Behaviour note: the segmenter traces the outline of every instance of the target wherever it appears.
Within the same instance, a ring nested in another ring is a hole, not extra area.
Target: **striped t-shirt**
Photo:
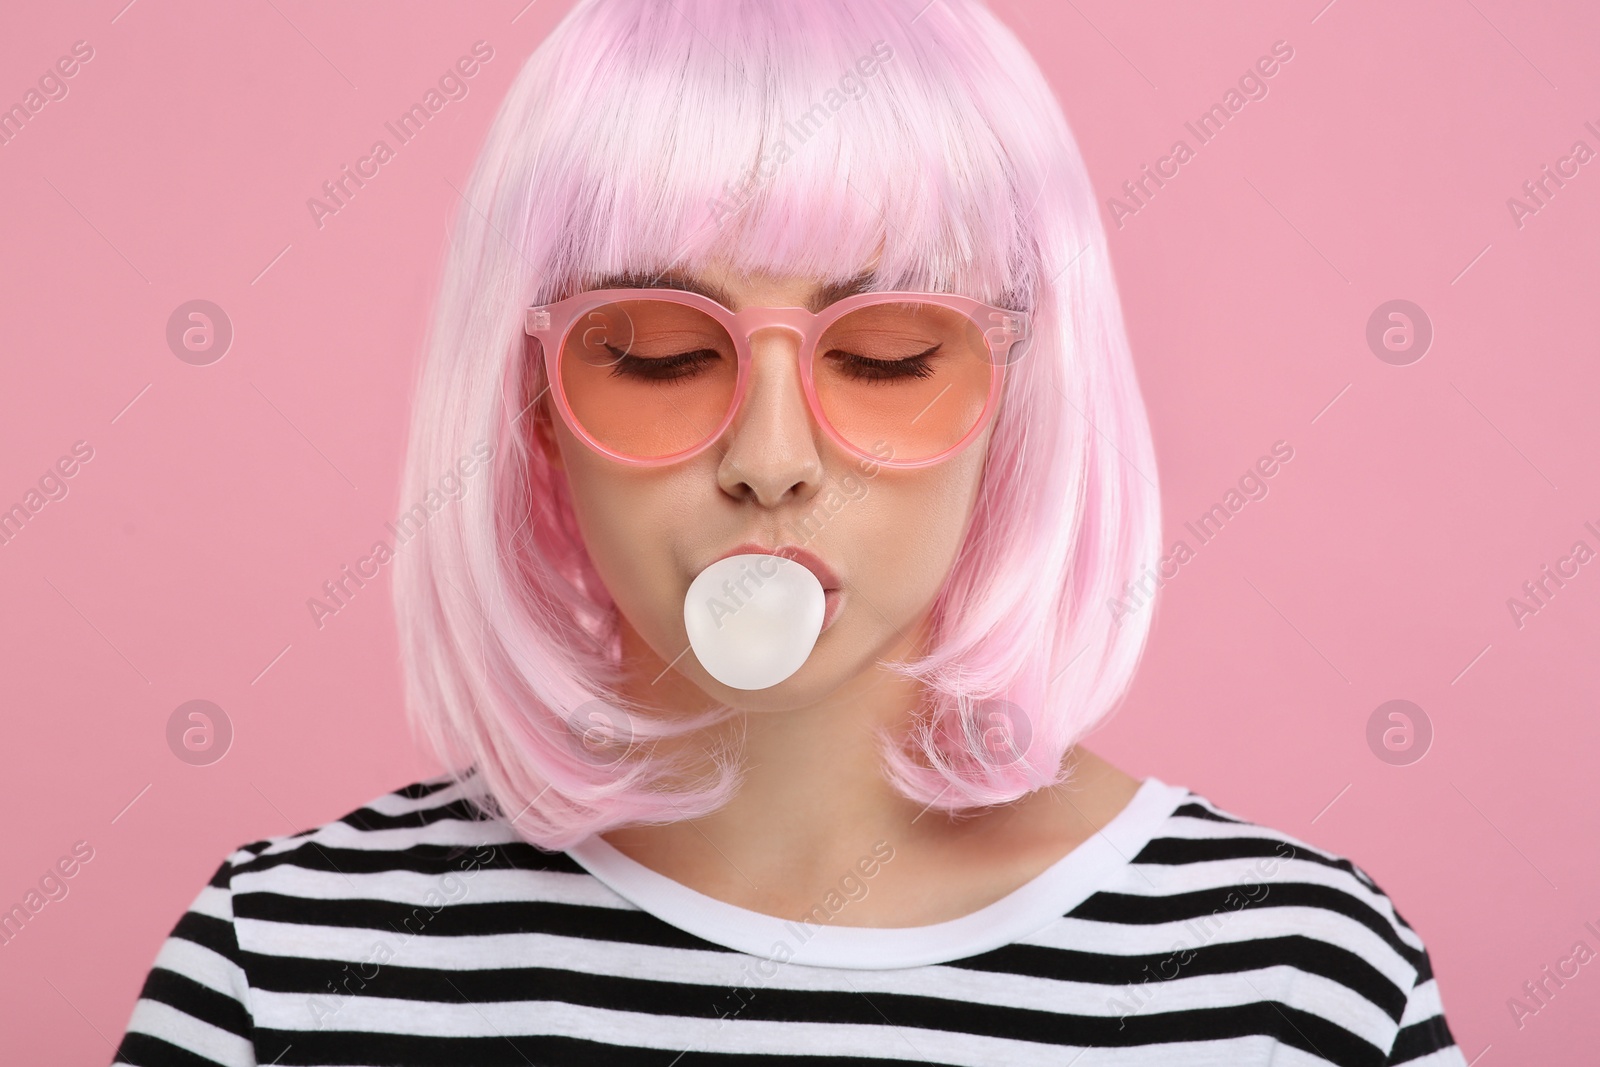
[[[1464,1067],[1444,1017],[1426,946],[1372,879],[1350,861],[1231,815],[1189,790],[1147,777],[1128,806],[1100,831],[1040,875],[993,904],[947,923],[879,929],[838,922],[894,853],[881,841],[802,920],[773,917],[702,895],[634,861],[596,835],[564,852],[536,849],[469,799],[472,785],[440,776],[384,795],[332,824],[241,846],[224,861],[158,951],[114,1062],[153,1065],[552,1065],[935,1064],[1076,1067],[1347,1064]]]

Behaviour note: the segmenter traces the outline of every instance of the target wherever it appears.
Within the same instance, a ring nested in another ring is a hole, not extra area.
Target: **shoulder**
[[[236,848],[222,862],[185,917],[191,939],[201,931],[210,941],[231,946],[252,985],[260,968],[287,957],[345,958],[371,950],[375,931],[395,931],[398,936],[502,933],[515,930],[530,905],[539,910],[542,922],[558,927],[594,914],[611,916],[634,907],[594,878],[564,852],[543,850],[522,839],[506,820],[481,807],[475,778],[445,774],[405,785],[371,799],[334,820],[297,832],[251,841]]]
[[[1229,909],[1267,908],[1292,910],[1297,934],[1337,942],[1378,953],[1388,978],[1409,989],[1422,963],[1423,942],[1378,883],[1351,858],[1320,848],[1297,836],[1234,814],[1191,790],[1185,790],[1174,809],[1134,858],[1127,876],[1151,889],[1158,885],[1177,894],[1199,894],[1195,901],[1216,899]]]
[[[1174,808],[1136,852],[1108,890],[1092,895],[1068,917],[1140,932],[1160,958],[1146,973],[1162,984],[1171,979],[1210,977],[1215,994],[1231,1002],[1267,1000],[1310,1025],[1355,1035],[1403,1060],[1438,1052],[1438,1063],[1456,1063],[1454,1044],[1445,1022],[1425,942],[1373,877],[1350,858],[1315,846],[1299,837],[1240,816],[1187,789],[1180,789]]]
[[[371,799],[334,820],[295,833],[269,837],[241,845],[227,859],[212,884],[226,878],[233,893],[273,891],[295,895],[341,895],[335,883],[347,891],[380,888],[387,882],[394,885],[489,869],[514,869],[585,874],[565,853],[542,850],[524,841],[504,819],[494,816],[481,804],[473,774],[458,775],[445,774],[411,783]]]
[[[637,909],[583,869],[567,853],[540,849],[522,839],[507,821],[479,806],[474,781],[444,775],[407,785],[370,800],[337,819],[301,832],[254,841],[236,850],[224,865],[232,927],[250,987],[293,988],[300,998],[343,996],[346,969],[374,968],[400,956],[414,967],[467,966],[492,943],[502,946],[527,933],[605,930],[637,921]],[[291,1028],[297,1018],[292,1006],[259,996],[255,1000],[256,1017],[280,1018]]]
[[[251,841],[226,856],[163,944],[141,990],[116,1062],[256,1063],[265,1044],[328,1024],[389,960],[401,957],[413,968],[469,968],[493,934],[521,935],[532,923],[560,929],[594,927],[606,929],[608,916],[628,916],[631,906],[588,874],[564,853],[543,851],[520,839],[509,824],[477,805],[470,777],[444,775],[397,788],[362,804],[336,820],[299,832]],[[261,1062],[286,1050],[275,1044]]]

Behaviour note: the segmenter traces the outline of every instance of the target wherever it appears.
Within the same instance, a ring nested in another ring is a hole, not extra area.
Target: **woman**
[[[385,795],[325,827],[244,845],[225,860],[155,960],[117,1062],[155,1064],[926,1062],[950,1064],[1459,1064],[1423,943],[1359,866],[1233,816],[1183,787],[1129,776],[1079,743],[1126,691],[1150,622],[1108,606],[1158,555],[1153,453],[1091,190],[1061,110],[1022,45],[974,0],[585,0],[527,62],[497,116],[466,193],[421,376],[402,500],[431,500],[439,477],[487,455],[492,472],[457,502],[428,507],[425,532],[396,555],[396,593],[413,718],[453,772]],[[716,642],[750,637],[758,619],[798,628],[775,646],[794,662],[759,682]],[[807,611],[761,615],[788,581]],[[694,635],[701,600],[717,621]]]

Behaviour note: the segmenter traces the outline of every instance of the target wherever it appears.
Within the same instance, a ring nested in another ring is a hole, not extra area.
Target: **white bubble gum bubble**
[[[718,681],[737,690],[756,690],[774,687],[797,672],[812,652],[822,628],[826,602],[822,585],[807,567],[786,558],[764,554],[739,554],[711,564],[693,580],[684,601],[684,618],[689,641],[702,666]]]

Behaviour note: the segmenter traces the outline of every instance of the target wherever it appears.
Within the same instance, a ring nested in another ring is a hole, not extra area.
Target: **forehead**
[[[732,312],[748,306],[798,306],[816,312],[845,297],[873,290],[877,275],[869,269],[847,279],[821,280],[798,276],[744,275],[709,267],[699,272],[674,269],[659,273],[629,271],[605,274],[591,288],[668,288],[693,292],[717,301]]]

